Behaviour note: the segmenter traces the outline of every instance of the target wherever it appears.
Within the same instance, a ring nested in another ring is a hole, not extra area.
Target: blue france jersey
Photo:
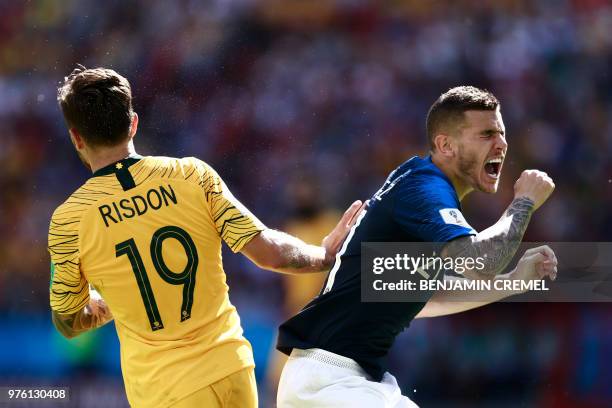
[[[413,157],[392,172],[384,184],[371,198],[366,212],[361,215],[341,251],[341,256],[330,272],[321,294],[315,298],[298,313],[280,326],[277,348],[288,355],[293,348],[320,348],[356,360],[373,379],[380,381],[386,369],[385,358],[396,337],[422,309],[425,303],[415,303],[361,302],[360,269],[361,242],[447,242],[459,237],[476,234],[462,216],[457,195],[450,181],[438,167],[433,164],[430,157],[423,158]]]

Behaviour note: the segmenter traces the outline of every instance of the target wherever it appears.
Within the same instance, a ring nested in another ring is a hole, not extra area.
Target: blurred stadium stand
[[[56,100],[56,84],[78,64],[112,67],[130,79],[140,123],[135,145],[142,155],[197,156],[214,166],[239,198],[270,226],[280,228],[300,219],[288,188],[304,180],[312,181],[326,211],[341,210],[355,199],[369,197],[393,168],[412,155],[425,154],[424,117],[429,106],[442,91],[461,83],[491,89],[501,101],[510,147],[499,194],[492,196],[476,193],[464,202],[465,216],[477,230],[492,224],[511,199],[513,182],[524,168],[539,168],[550,173],[558,186],[552,198],[535,216],[525,238],[531,241],[612,241],[612,3],[604,0],[518,1],[398,1],[384,6],[362,0],[278,1],[234,0],[199,1],[61,1],[0,1],[0,384],[59,384],[72,386],[75,406],[109,406],[125,404],[120,372],[117,339],[111,326],[71,341],[64,340],[51,326],[48,303],[49,261],[45,246],[50,212],[89,176],[73,151]],[[392,367],[406,394],[425,407],[491,406],[596,407],[612,406],[612,333],[610,304],[500,304],[454,317],[417,321],[399,338],[391,356]],[[266,384],[269,355],[273,349],[276,326],[282,321],[285,297],[280,276],[254,268],[245,258],[227,253],[225,259],[232,301],[237,305],[247,336],[254,346],[262,407],[274,406],[273,384]]]

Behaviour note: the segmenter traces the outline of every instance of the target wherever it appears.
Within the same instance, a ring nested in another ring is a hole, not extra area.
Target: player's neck
[[[441,159],[436,155],[432,153],[432,161],[447,177],[451,182],[456,193],[458,197],[459,201],[461,201],[473,190],[470,185],[466,183],[456,174],[448,163]]]
[[[98,170],[109,165],[131,156],[136,155],[136,153],[132,139],[127,144],[105,148],[99,148],[94,151],[90,151],[88,159],[91,171],[95,173]]]

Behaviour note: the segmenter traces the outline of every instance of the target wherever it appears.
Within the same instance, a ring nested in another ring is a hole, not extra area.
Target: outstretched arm
[[[359,200],[353,203],[345,212],[338,224],[323,241],[322,246],[310,245],[295,237],[277,230],[267,229],[261,232],[247,244],[243,248],[241,252],[261,268],[283,273],[296,274],[327,271],[333,263],[337,252],[355,222],[357,215],[361,212],[365,205]]]
[[[87,331],[100,327],[114,319],[105,301],[94,291],[90,291],[90,300],[88,304],[76,313],[70,314],[61,314],[53,310],[52,313],[52,320],[57,330],[65,337],[69,339],[77,336]]]
[[[484,268],[478,270],[474,269],[466,271],[463,275],[472,279],[491,279],[500,274],[506,267],[518,249],[533,212],[547,200],[554,188],[554,184],[545,172],[534,170],[525,170],[515,184],[515,197],[510,205],[504,212],[501,218],[492,226],[474,236],[465,236],[452,241],[446,245],[442,253],[442,257],[483,259]]]

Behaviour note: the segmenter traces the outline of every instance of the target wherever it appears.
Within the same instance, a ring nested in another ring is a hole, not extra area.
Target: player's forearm
[[[522,293],[518,291],[506,290],[462,290],[448,291],[438,290],[431,298],[420,312],[414,318],[434,317],[454,314],[473,309],[492,303],[496,302],[512,295]],[[494,278],[495,281],[513,279],[511,272],[506,274],[499,275]],[[449,277],[445,277],[445,280],[465,280],[465,278]]]
[[[484,267],[467,271],[464,275],[472,279],[489,279],[501,273],[506,267],[517,251],[534,210],[534,203],[531,199],[524,197],[519,197],[514,199],[497,223],[481,232],[475,236],[463,237],[450,242],[444,249],[443,256],[455,258],[459,257],[476,259],[480,258]]]
[[[277,230],[268,229],[263,231],[246,246],[242,252],[261,268],[283,273],[295,274],[319,272],[327,270],[330,264],[330,259],[326,259],[326,254],[325,249],[319,246],[310,245],[295,237]]]
[[[285,243],[280,251],[283,252],[282,261],[274,270],[278,272],[291,274],[314,273],[325,271],[329,269],[329,262],[326,262],[325,253],[325,249],[321,247],[307,244],[299,240],[300,242]]]
[[[62,314],[52,311],[52,320],[57,330],[66,338],[73,338],[87,331],[100,327],[109,322],[113,319],[112,315],[105,302],[100,299],[91,299],[88,305],[83,308],[79,311],[73,314]]]

